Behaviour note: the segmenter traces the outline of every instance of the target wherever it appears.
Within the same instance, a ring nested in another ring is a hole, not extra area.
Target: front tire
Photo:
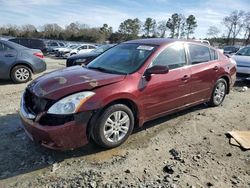
[[[118,146],[125,142],[129,136],[132,132],[134,127],[134,116],[130,108],[125,105],[121,104],[116,104],[111,106],[104,110],[104,112],[100,114],[96,121],[93,122],[93,127],[91,136],[94,141],[99,145],[106,148],[113,148]]]
[[[227,83],[225,79],[222,78],[218,80],[217,81],[214,87],[209,104],[211,106],[215,106],[213,107],[217,106],[221,105],[221,104],[223,101],[226,95],[227,91],[227,87],[228,87]]]
[[[27,66],[23,65],[18,65],[14,67],[11,71],[11,75],[10,75],[13,82],[16,83],[25,83],[29,81],[30,80],[31,80],[32,75],[32,71]]]

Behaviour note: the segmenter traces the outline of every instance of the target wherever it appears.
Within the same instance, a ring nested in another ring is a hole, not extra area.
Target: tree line
[[[224,17],[221,23],[225,26],[225,29],[224,34],[221,30],[215,26],[209,26],[207,34],[210,39],[210,41],[214,42],[223,43],[229,45],[235,45],[236,42],[240,42],[245,44],[246,45],[250,43],[250,12],[245,12],[241,10],[236,10],[231,12],[229,16]],[[241,39],[238,38],[240,34],[244,37]],[[220,36],[218,35],[223,34]]]
[[[157,22],[155,19],[149,17],[143,22],[137,18],[124,20],[119,26],[118,31],[114,32],[112,27],[107,24],[104,24],[100,27],[89,27],[88,25],[77,22],[71,23],[64,28],[63,28],[57,24],[46,24],[38,29],[33,25],[30,24],[21,26],[11,25],[0,26],[0,35],[19,37],[39,38],[59,40],[92,42],[97,43],[101,43],[108,41],[115,43],[138,38],[150,38],[157,37],[182,38],[186,39],[193,38],[192,35],[197,27],[197,21],[195,15],[190,15],[186,18],[183,14],[173,13],[168,19]],[[208,27],[207,36],[211,43],[216,42],[222,44],[234,44],[239,41],[246,44],[250,44],[250,12],[246,12],[239,10],[235,10],[228,15],[221,19],[221,23],[224,27],[220,28],[213,26]],[[242,39],[238,39],[240,35]]]
[[[190,15],[186,18],[183,14],[174,13],[171,17],[166,20],[161,21],[157,23],[155,19],[149,17],[143,22],[137,18],[124,20],[119,26],[118,31],[114,32],[112,27],[107,24],[104,24],[100,27],[89,27],[88,25],[77,22],[71,23],[64,28],[55,23],[51,24],[45,24],[39,29],[34,26],[30,24],[19,26],[14,25],[10,25],[0,26],[0,35],[16,37],[37,38],[52,39],[56,40],[79,41],[102,43],[102,42],[109,41],[115,43],[138,38],[168,37],[173,38],[190,38],[194,31],[197,26],[197,22],[194,15]]]

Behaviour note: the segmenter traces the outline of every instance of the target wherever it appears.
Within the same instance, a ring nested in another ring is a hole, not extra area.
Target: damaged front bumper
[[[45,112],[41,113],[37,116],[29,112],[28,112],[22,99],[21,101],[21,105],[19,113],[21,121],[24,129],[28,136],[34,141],[46,147],[51,149],[62,150],[69,150],[77,148],[85,145],[88,143],[87,126],[90,119],[92,115],[92,112],[84,112],[73,115],[71,118],[64,118],[67,117],[63,115],[57,116],[50,115]]]

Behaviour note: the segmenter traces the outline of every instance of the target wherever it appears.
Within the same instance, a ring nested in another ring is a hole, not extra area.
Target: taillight
[[[39,58],[43,59],[44,57],[43,53],[39,52],[35,53],[33,55],[38,57]]]

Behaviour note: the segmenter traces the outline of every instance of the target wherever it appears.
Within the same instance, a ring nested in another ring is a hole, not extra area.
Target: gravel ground
[[[20,121],[17,114],[21,95],[27,84],[15,85],[7,81],[0,81],[0,124],[1,128],[0,135],[0,187],[108,187],[193,187],[250,187],[250,151],[244,151],[237,147],[230,145],[225,133],[232,130],[250,130],[250,90],[240,92],[242,86],[250,87],[250,83],[237,83],[233,90],[226,98],[222,106],[213,108],[202,105],[168,116],[146,123],[143,128],[134,132],[125,144],[112,150],[105,150],[92,143],[80,149],[64,152],[52,151],[35,144],[28,138],[20,127]],[[58,60],[47,57],[48,72],[65,67],[65,60]]]

